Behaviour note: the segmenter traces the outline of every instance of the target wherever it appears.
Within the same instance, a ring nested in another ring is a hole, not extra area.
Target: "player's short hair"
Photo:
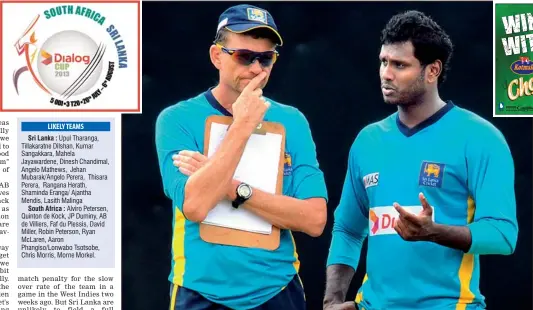
[[[453,45],[450,38],[442,28],[432,19],[421,12],[412,10],[395,15],[391,18],[382,31],[381,36],[381,44],[384,45],[399,43],[410,41],[413,45],[414,49],[414,56],[419,60],[422,65],[426,65],[432,63],[438,59],[442,62],[442,71],[438,79],[438,84],[444,82],[449,69],[449,64],[453,51]]]
[[[268,29],[264,28],[257,28],[240,34],[253,37],[255,39],[267,39],[271,41],[272,45],[276,46],[276,43],[278,39],[272,31]],[[217,33],[215,38],[214,43],[218,43],[224,45],[227,43],[228,37],[232,32],[224,28]]]

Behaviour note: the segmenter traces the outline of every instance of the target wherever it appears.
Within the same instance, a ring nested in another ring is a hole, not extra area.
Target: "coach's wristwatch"
[[[237,198],[232,202],[232,207],[237,208],[252,196],[252,189],[248,184],[244,183],[240,183],[237,188],[236,190],[236,194]]]

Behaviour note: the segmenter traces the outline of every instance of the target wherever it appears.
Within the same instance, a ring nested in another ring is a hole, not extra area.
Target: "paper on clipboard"
[[[253,187],[272,194],[276,192],[276,184],[280,157],[279,156],[281,150],[282,136],[278,134],[267,133],[264,135],[253,134],[249,139],[235,173],[233,178],[244,182]],[[272,224],[244,208],[233,209],[229,200],[223,200],[214,207],[208,214],[203,223],[218,226],[235,229],[264,234],[270,234],[272,231]],[[211,127],[208,155],[210,158],[215,152],[225,136],[229,125],[213,123]]]

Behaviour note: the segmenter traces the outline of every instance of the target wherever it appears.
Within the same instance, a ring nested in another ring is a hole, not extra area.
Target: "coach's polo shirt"
[[[169,280],[177,285],[186,287],[199,293],[209,300],[233,309],[247,309],[259,306],[280,292],[291,280],[299,269],[299,261],[293,237],[289,230],[281,230],[280,247],[273,251],[213,244],[203,241],[199,234],[199,224],[186,219],[183,214],[184,190],[188,177],[181,173],[173,164],[172,156],[182,150],[189,150],[204,153],[204,129],[207,117],[214,115],[232,116],[216,101],[210,90],[191,98],[177,103],[163,110],[158,117],[156,124],[156,146],[165,194],[173,201],[173,212],[172,265]],[[281,123],[286,129],[285,160],[283,183],[283,195],[301,199],[319,197],[328,198],[323,173],[319,168],[315,147],[308,122],[302,113],[296,108],[265,98],[272,103],[265,116],[266,121]]]

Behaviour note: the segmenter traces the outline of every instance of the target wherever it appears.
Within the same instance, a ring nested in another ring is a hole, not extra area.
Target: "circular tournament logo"
[[[88,7],[71,5],[65,5],[51,8],[36,16],[15,43],[16,50],[25,65],[18,67],[13,73],[13,82],[16,93],[26,92],[35,90],[35,86],[26,86],[28,79],[20,80],[21,76],[27,75],[31,76],[31,81],[42,91],[50,96],[49,103],[56,106],[69,107],[77,107],[88,104],[99,97],[111,83],[115,70],[129,67],[125,43],[115,25],[108,23],[104,15]],[[107,46],[113,47],[106,54]],[[59,29],[67,26],[72,29]]]
[[[103,67],[102,60],[105,50],[105,46],[97,43],[87,35],[78,31],[68,30],[57,33],[46,40],[42,46],[39,55],[37,65],[39,75],[44,84],[52,91],[66,98],[75,95],[83,94],[93,88],[98,81]]]

